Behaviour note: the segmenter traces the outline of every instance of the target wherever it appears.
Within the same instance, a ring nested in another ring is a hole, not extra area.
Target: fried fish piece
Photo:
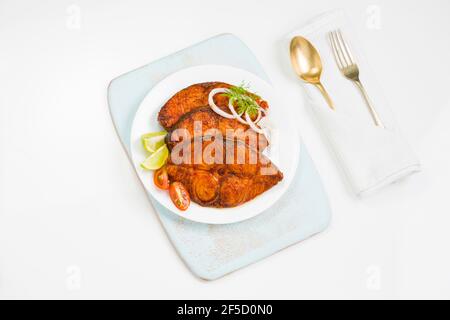
[[[158,114],[158,121],[166,130],[170,130],[172,126],[176,124],[183,115],[197,108],[208,106],[208,96],[212,89],[219,88],[230,88],[231,85],[221,82],[206,82],[192,85],[178,92],[167,101]],[[218,94],[213,98],[218,107],[229,113],[228,104],[228,98]]]
[[[190,139],[205,135],[212,135],[219,134],[224,138],[229,139],[236,139],[247,143],[252,149],[263,150],[267,147],[268,143],[265,135],[258,133],[248,128],[250,127],[234,119],[223,118],[208,107],[204,107],[193,110],[182,116],[176,124],[171,129],[167,136],[166,141],[170,150],[178,143],[182,140],[189,138]]]
[[[203,206],[221,208],[238,206],[256,197],[271,188],[283,179],[283,175],[275,165],[271,163],[269,159],[243,142],[225,139],[209,141],[204,137],[199,137],[187,143],[184,149],[184,154],[178,150],[173,149],[171,156],[166,166],[170,182],[180,181],[186,187],[193,201]],[[200,152],[195,152],[196,146]]]
[[[178,92],[167,101],[161,109],[158,115],[158,121],[168,132],[180,119],[183,115],[196,109],[209,106],[208,100],[209,94],[213,89],[219,88],[223,88],[227,89],[233,86],[223,82],[206,82],[192,85]],[[228,107],[229,98],[220,94],[216,94],[213,99],[215,103],[219,108],[228,113],[231,113]],[[262,100],[251,92],[248,92],[249,95],[254,97],[256,101],[262,108],[267,109],[268,105],[267,102]]]

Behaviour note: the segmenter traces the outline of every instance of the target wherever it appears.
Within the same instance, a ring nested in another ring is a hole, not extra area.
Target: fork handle
[[[381,121],[369,97],[367,92],[362,84],[359,80],[355,80],[357,81],[354,81],[356,85],[359,89],[360,90],[369,110],[369,111],[376,126],[383,128],[384,128],[384,126]]]
[[[326,101],[329,107],[333,110],[335,110],[334,104],[329,95],[323,86],[320,82],[319,82],[315,84],[316,86],[322,94]]]

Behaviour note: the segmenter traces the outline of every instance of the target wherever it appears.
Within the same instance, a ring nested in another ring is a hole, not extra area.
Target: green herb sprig
[[[241,115],[248,113],[249,116],[253,117],[257,115],[260,108],[256,100],[261,98],[259,96],[253,93],[248,93],[249,86],[243,82],[238,86],[234,86],[230,87],[226,93],[222,93],[222,95],[228,97],[231,102],[236,104],[235,105],[237,108],[237,113]]]

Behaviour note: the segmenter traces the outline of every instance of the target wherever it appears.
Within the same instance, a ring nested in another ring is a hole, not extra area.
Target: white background
[[[222,3],[213,1],[0,1],[0,298],[377,298],[450,298],[450,199],[450,100],[448,95],[450,79],[450,2],[446,0],[420,1],[368,1],[228,0]],[[109,81],[116,76],[204,39],[224,32],[235,33],[251,48],[278,89],[304,115],[297,121],[305,143],[323,179],[333,210],[333,222],[324,233],[214,282],[206,282],[192,276],[173,249],[149,203],[117,138],[107,108],[106,91]],[[381,82],[404,133],[422,160],[424,171],[363,201],[350,194],[304,104],[299,84],[282,70],[278,45],[282,36],[313,16],[338,6],[346,9],[357,31],[366,55]]]

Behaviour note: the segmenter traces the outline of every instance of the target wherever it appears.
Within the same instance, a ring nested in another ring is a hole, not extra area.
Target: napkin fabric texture
[[[383,94],[377,81],[364,56],[358,48],[359,43],[345,13],[341,9],[323,14],[305,25],[288,34],[286,38],[286,47],[294,36],[300,35],[309,40],[319,52],[323,64],[322,83],[330,95],[335,104],[335,112],[329,108],[320,92],[312,85],[304,83],[304,87],[314,114],[320,128],[325,135],[351,187],[358,196],[363,196],[420,170],[420,162],[400,132],[392,114],[388,103]],[[352,81],[345,78],[340,72],[334,58],[328,32],[336,29],[341,30],[359,67],[361,81],[365,87],[385,127],[381,128],[375,126],[360,92]]]

